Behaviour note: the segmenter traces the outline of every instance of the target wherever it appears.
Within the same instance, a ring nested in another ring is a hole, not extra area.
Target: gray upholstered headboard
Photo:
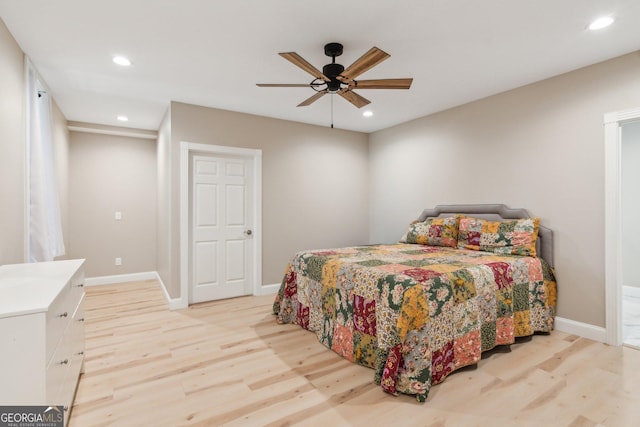
[[[457,213],[464,214],[479,218],[493,220],[500,220],[526,218],[530,217],[529,213],[524,209],[511,209],[503,204],[464,204],[460,205],[439,205],[432,209],[424,209],[418,220],[423,221],[428,217],[444,217],[453,215]],[[554,267],[553,252],[553,233],[551,229],[540,225],[536,248],[538,255],[542,258],[552,267]]]

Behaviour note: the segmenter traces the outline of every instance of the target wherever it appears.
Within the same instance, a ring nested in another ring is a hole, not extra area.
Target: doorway
[[[181,142],[180,167],[180,259],[181,295],[189,304],[212,300],[259,293],[261,285],[261,150]]]
[[[621,243],[622,273],[622,338],[623,344],[640,348],[640,265],[637,261],[640,257],[640,196],[640,150],[640,121],[634,121],[621,124],[621,200],[622,224]]]
[[[622,129],[625,125],[640,121],[640,108],[604,114],[605,145],[604,149],[605,183],[605,283],[606,320],[606,333],[605,340],[607,344],[618,346],[623,343],[623,255],[622,248],[623,232],[622,209]]]

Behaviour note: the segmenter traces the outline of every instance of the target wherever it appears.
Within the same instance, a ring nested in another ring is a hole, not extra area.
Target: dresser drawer
[[[71,287],[70,292],[72,300],[72,306],[75,308],[83,297],[84,295],[84,274],[79,271],[72,277],[70,287]]]
[[[75,306],[73,299],[71,297],[71,282],[68,282],[63,289],[50,306],[46,314],[46,361],[50,361],[64,332],[70,324]]]
[[[61,398],[60,403],[64,406],[65,412],[65,420],[69,415],[84,360],[84,294],[82,294],[74,313],[69,328],[66,333],[70,335],[71,347],[70,357],[67,372],[59,392]],[[67,338],[63,338],[63,343],[66,339]]]
[[[84,327],[85,321],[84,298],[84,294],[79,302],[73,317],[71,326],[72,340],[72,358],[71,369],[76,377],[80,373],[83,360],[84,362],[85,340],[85,332]]]
[[[79,380],[80,371],[84,358],[83,354],[74,354],[71,357],[71,361],[61,388],[60,389],[61,403],[66,411],[72,407],[77,385]]]
[[[64,331],[70,323],[73,314],[84,295],[84,275],[82,271],[77,271],[66,284],[49,308],[46,321],[47,326],[47,361],[50,360],[54,350]]]
[[[46,396],[48,404],[62,405],[66,404],[64,400],[63,384],[68,374],[69,368],[72,362],[73,338],[71,323],[67,322],[69,327],[66,328],[55,350],[46,370]]]

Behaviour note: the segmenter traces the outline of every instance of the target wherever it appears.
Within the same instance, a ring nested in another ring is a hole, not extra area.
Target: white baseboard
[[[273,284],[265,285],[261,286],[258,294],[256,295],[268,295],[273,294],[275,295],[278,291],[280,287],[280,283],[275,283],[277,284]]]
[[[606,341],[606,332],[605,328],[600,327],[560,317],[555,317],[555,329],[559,331],[572,334],[603,343]]]
[[[111,284],[116,284],[136,281],[151,280],[157,280],[160,284],[167,302],[170,310],[188,309],[188,300],[185,298],[172,298],[169,294],[164,283],[159,275],[155,270],[150,272],[146,272],[106,276],[89,277],[85,279],[85,286],[95,286]],[[275,294],[279,291],[280,283],[260,286],[257,295],[266,295]]]
[[[170,298],[170,297],[162,281],[158,275],[157,279],[161,284],[168,302],[170,310],[175,310],[184,309],[188,308],[188,302],[186,298]],[[278,291],[280,286],[279,282],[275,284],[272,284],[260,286],[255,296],[266,295],[275,295]]]
[[[151,272],[146,272],[126,274],[119,275],[105,276],[89,277],[85,278],[85,286],[94,286],[101,285],[122,283],[135,281],[150,280],[158,278],[157,272],[153,271]]]
[[[156,271],[156,278],[160,284],[164,294],[165,298],[167,301],[169,309],[173,311],[174,310],[184,309],[188,307],[188,303],[186,299],[180,298],[172,298],[169,294],[164,283],[159,275]]]
[[[151,280],[157,280],[160,284],[168,304],[170,310],[174,310],[187,308],[188,303],[181,298],[171,298],[160,276],[155,270],[151,272],[146,272],[136,273],[117,275],[105,276],[89,277],[85,279],[85,286],[97,286],[111,284],[116,284],[136,281]]]

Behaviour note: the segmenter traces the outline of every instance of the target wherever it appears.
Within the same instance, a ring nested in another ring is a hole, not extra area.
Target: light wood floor
[[[240,298],[197,305],[183,311],[169,311],[158,283],[154,281],[132,283],[88,288],[86,299],[86,372],[81,377],[70,423],[72,427],[113,425],[122,426],[175,426],[188,425],[211,426],[432,426],[640,426],[640,351],[622,347],[612,347],[560,332],[535,336],[529,341],[511,345],[511,352],[495,352],[482,360],[476,369],[464,369],[433,388],[426,403],[419,404],[410,396],[395,397],[385,393],[373,383],[373,371],[347,362],[319,343],[314,334],[292,325],[277,325],[271,311],[272,296]]]

